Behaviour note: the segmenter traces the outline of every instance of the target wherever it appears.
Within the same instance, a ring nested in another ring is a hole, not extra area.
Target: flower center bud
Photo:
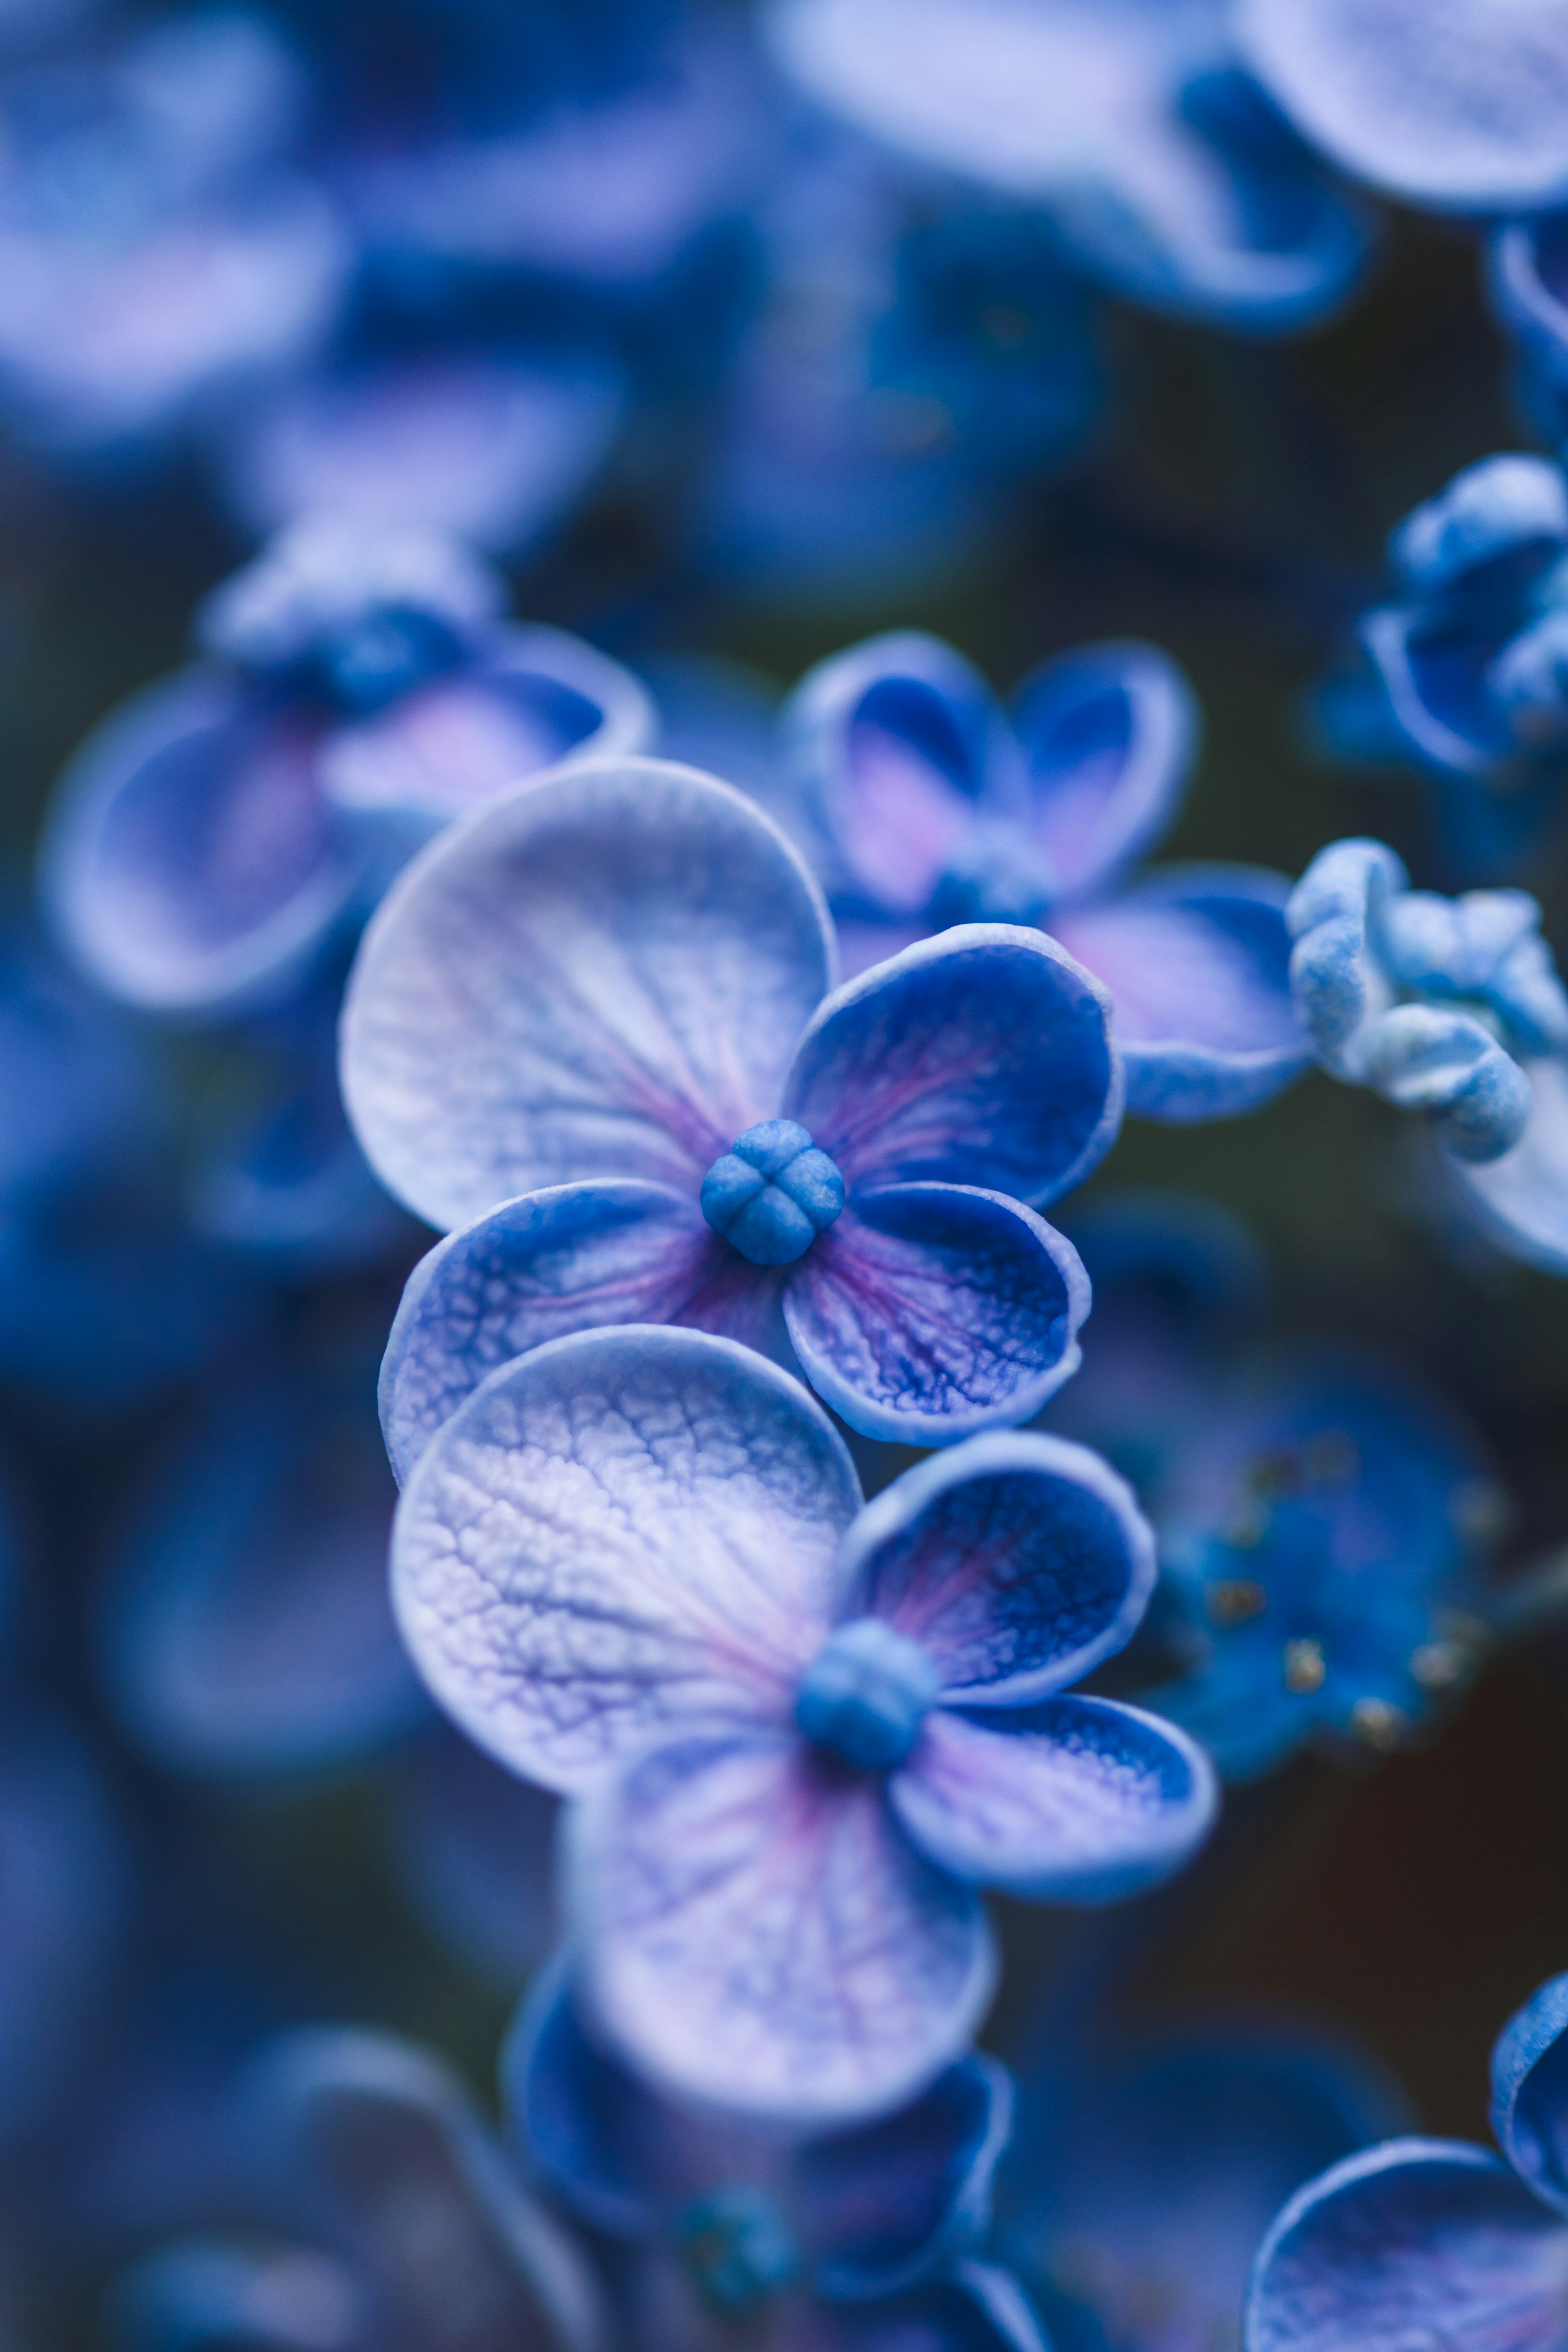
[[[718,2191],[689,2207],[676,2225],[682,2253],[706,2300],[723,2314],[750,2314],[793,2281],[800,2267],[799,2255],[786,2221],[772,2200],[759,2190],[737,2188]]]
[[[325,635],[313,649],[312,665],[328,696],[341,710],[363,717],[382,709],[457,665],[462,655],[458,635],[443,619],[412,606],[388,606],[376,609]]]
[[[795,1263],[842,1213],[846,1198],[845,1180],[830,1157],[816,1147],[808,1131],[793,1120],[780,1118],[756,1124],[739,1136],[731,1151],[713,1162],[703,1180],[699,1201],[706,1221],[752,1265],[773,1266]]]
[[[1052,897],[1047,874],[1029,839],[1020,827],[1005,823],[980,823],[970,830],[935,887],[928,910],[929,919],[938,929],[970,922],[1037,923]]]
[[[797,1727],[809,1741],[858,1769],[870,1772],[891,1770],[909,1757],[941,1686],[936,1668],[923,1647],[880,1620],[868,1617],[853,1621],[835,1630],[801,1679],[794,1709]]]

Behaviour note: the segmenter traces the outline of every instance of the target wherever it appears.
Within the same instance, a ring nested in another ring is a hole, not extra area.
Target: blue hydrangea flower
[[[1500,11],[1493,0],[1240,0],[1236,25],[1243,53],[1265,87],[1303,133],[1338,167],[1383,192],[1426,208],[1465,215],[1527,212],[1568,202],[1568,29],[1555,0],[1517,0]]]
[[[400,1477],[433,1432],[493,1366],[547,1339],[593,1324],[670,1320],[728,1333],[794,1364],[857,1431],[927,1445],[1027,1417],[1072,1370],[1089,1290],[1075,1252],[1025,1203],[1054,1199],[1098,1162],[1120,1123],[1121,1074],[1098,984],[1040,934],[991,924],[959,928],[834,991],[832,928],[804,865],[759,812],[714,780],[660,761],[585,765],[514,794],[440,842],[401,883],[367,934],[351,982],[343,1025],[342,1085],[352,1120],[382,1182],[431,1223],[460,1227],[415,1270],[382,1373],[383,1422]]]
[[[936,2352],[994,2345],[999,2352],[1032,2352],[1041,2340],[1009,2279],[970,2259],[987,2231],[993,2176],[1011,2124],[1011,2082],[994,2061],[971,2056],[945,2069],[913,2105],[855,2129],[802,2140],[682,2110],[658,2099],[584,2030],[562,1967],[542,1975],[518,2020],[502,2068],[519,2149],[578,2220],[610,2247],[631,2340],[697,2351],[731,2345],[738,2327],[770,2347],[877,2346],[910,2328]]]
[[[371,2352],[390,2343],[425,2352],[460,2342],[477,2352],[597,2352],[605,2335],[597,2286],[579,2250],[527,2195],[447,2066],[417,2046],[374,2031],[318,2028],[284,2034],[264,2050],[245,2089],[235,2124],[247,2155],[256,2216],[270,2231],[181,2241],[152,2252],[119,2281],[110,2310],[113,2343],[129,2352]]]
[[[1258,2244],[1287,2197],[1314,2173],[1404,2123],[1402,2101],[1361,2053],[1320,2033],[1283,2025],[1201,2029],[1063,2058],[1021,2084],[1018,2137],[1000,2176],[1001,2242],[1040,2298],[1058,2352],[1240,2352],[1245,2289]]]
[[[1041,923],[1110,991],[1131,1111],[1180,1121],[1230,1115],[1261,1104],[1305,1067],[1310,1056],[1289,996],[1284,877],[1244,866],[1175,866],[1119,891],[1114,886],[1174,819],[1194,752],[1199,716],[1177,667],[1152,646],[1114,642],[1056,658],[1026,678],[1008,715],[968,661],[935,638],[900,632],[870,640],[821,664],[803,679],[784,714],[791,757],[827,829],[851,965],[958,921]]]
[[[807,1391],[761,1356],[704,1332],[642,1326],[550,1342],[492,1375],[436,1436],[414,1471],[395,1522],[393,1575],[397,1617],[422,1675],[458,1725],[517,1772],[572,1795],[565,1844],[567,1928],[595,2026],[664,2093],[825,2130],[906,2098],[958,2054],[988,1999],[992,1969],[979,1885],[1034,1898],[1093,1903],[1123,1895],[1178,1868],[1207,1830],[1215,1797],[1208,1766],[1184,1736],[1117,1703],[1063,1693],[1131,1636],[1153,1585],[1153,1542],[1125,1486],[1097,1457],[1055,1439],[994,1433],[932,1458],[863,1509],[848,1452]]]
[[[1247,2307],[1247,2352],[1556,2352],[1568,2321],[1568,2179],[1563,2169],[1568,2008],[1568,1977],[1544,1983],[1503,2030],[1492,2056],[1492,2125],[1508,2162],[1472,2143],[1413,2137],[1387,2141],[1331,2168],[1299,2192],[1280,2212],[1258,2257]]]
[[[291,530],[209,598],[197,627],[206,660],[134,698],[90,736],[61,782],[45,842],[42,881],[58,926],[80,962],[111,994],[150,1010],[205,1016],[266,1004],[297,985],[337,931],[367,908],[409,852],[444,824],[529,772],[585,753],[641,747],[652,720],[647,698],[627,671],[564,632],[502,624],[500,579],[458,543],[409,530],[373,530],[320,517]]]
[[[1080,268],[1118,291],[1159,309],[1256,332],[1285,331],[1323,315],[1352,284],[1365,253],[1366,229],[1292,131],[1239,70],[1226,8],[1211,0],[1121,0],[1113,8],[1055,0],[774,0],[763,20],[780,62],[809,94],[889,146],[941,171],[1045,209],[1062,247]]]
[[[1557,1273],[1568,1267],[1568,1000],[1548,947],[1539,935],[1540,908],[1518,890],[1474,891],[1454,900],[1409,889],[1403,864],[1381,843],[1351,840],[1321,852],[1293,894],[1287,915],[1297,941],[1291,961],[1292,986],[1320,1059],[1333,1075],[1373,1088],[1387,1099],[1430,1120],[1441,1145],[1442,1174],[1469,1219],[1508,1254]]]

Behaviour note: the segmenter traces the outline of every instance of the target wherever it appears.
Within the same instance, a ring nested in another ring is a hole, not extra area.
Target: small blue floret
[[[831,1157],[815,1146],[809,1131],[793,1120],[780,1118],[758,1123],[738,1138],[731,1152],[715,1160],[703,1180],[700,1198],[703,1217],[751,1263],[761,1265],[784,1265],[796,1262],[841,1213],[846,1201],[845,1181]]]
[[[721,2313],[737,2316],[753,2312],[794,2281],[800,2268],[800,2256],[786,2221],[773,2200],[757,2190],[738,2187],[714,2193],[689,2208],[677,2225],[683,2252],[705,2298]]]
[[[836,1629],[801,1680],[795,1708],[796,1726],[807,1739],[860,1770],[881,1771],[896,1769],[910,1755],[940,1688],[936,1668],[924,1648],[877,1618],[861,1618]]]

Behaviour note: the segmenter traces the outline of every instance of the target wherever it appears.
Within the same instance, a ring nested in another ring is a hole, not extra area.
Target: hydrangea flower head
[[[586,2006],[609,2040],[665,2092],[823,2130],[906,2097],[959,2053],[989,1995],[992,1962],[977,1886],[1056,1901],[1104,1902],[1160,1879],[1188,1857],[1213,1813],[1213,1775],[1184,1736],[1112,1701],[1067,1696],[1067,1686],[1128,1640],[1153,1585],[1153,1541],[1121,1481],[1087,1451],[1043,1437],[994,1433],[932,1458],[863,1509],[847,1453],[816,1402],[783,1371],[732,1342],[696,1331],[638,1326],[558,1339],[501,1367],[439,1431],[413,1472],[394,1526],[394,1593],[403,1633],[433,1693],[464,1729],[515,1770],[574,1797],[566,1829],[568,1928]]]
[[[565,632],[500,622],[501,583],[489,567],[453,541],[405,527],[377,529],[319,515],[290,529],[208,601],[197,626],[208,659],[134,698],[90,736],[59,785],[44,849],[44,884],[58,926],[79,960],[111,994],[147,1009],[203,1017],[268,1003],[293,990],[335,934],[363,914],[410,852],[445,824],[525,774],[588,751],[639,747],[652,724],[647,698],[627,671]]]
[[[1300,2190],[1279,2214],[1258,2257],[1247,2305],[1247,2352],[1410,2352],[1427,2346],[1461,2352],[1555,2352],[1568,2323],[1568,2183],[1562,2155],[1568,2116],[1568,1977],[1544,1983],[1507,2025],[1493,2050],[1491,2120],[1505,2159],[1471,2143],[1415,2137],[1387,2140],[1342,2162]]]
[[[352,978],[342,1032],[343,1096],[373,1168],[391,1191],[432,1223],[460,1227],[415,1271],[389,1344],[382,1387],[384,1425],[400,1477],[436,1428],[494,1366],[553,1336],[590,1325],[668,1320],[727,1333],[794,1364],[858,1431],[926,1445],[1026,1418],[1072,1370],[1089,1291],[1076,1252],[1026,1203],[1049,1201],[1089,1171],[1116,1134],[1122,1089],[1101,991],[1061,949],[1035,931],[982,923],[921,943],[835,992],[832,927],[804,864],[761,814],[718,782],[663,761],[586,763],[518,792],[434,845],[379,911]]]
[[[940,640],[909,632],[872,639],[821,664],[802,681],[784,715],[789,756],[826,830],[847,952],[856,963],[951,924],[982,921],[1041,924],[1110,989],[1132,1111],[1182,1121],[1236,1113],[1260,1104],[1304,1068],[1309,1055],[1286,985],[1285,878],[1244,866],[1177,866],[1121,889],[1121,877],[1174,819],[1195,751],[1199,714],[1182,673],[1152,646],[1106,643],[1047,662],[1024,682],[1007,713],[968,662]]]

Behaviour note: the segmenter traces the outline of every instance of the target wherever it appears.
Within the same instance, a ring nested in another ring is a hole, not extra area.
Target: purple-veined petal
[[[1519,0],[1500,13],[1493,0],[1243,0],[1237,26],[1248,63],[1297,126],[1339,166],[1378,189],[1439,211],[1507,213],[1549,207],[1568,198],[1568,24],[1555,0]]]
[[[1176,665],[1154,647],[1131,642],[1099,645],[1047,662],[1026,679],[1016,699],[1016,722],[1027,763],[1030,833],[1044,859],[1055,899],[1077,898],[1101,886],[1159,839],[1177,814],[1194,761],[1201,719],[1194,696]]]
[[[1466,2143],[1412,2137],[1390,2141],[1349,2158],[1299,2191],[1279,2215],[1258,2255],[1246,2314],[1247,2352],[1557,2352],[1568,2323],[1568,2227],[1489,2152]]]
[[[801,2148],[795,2161],[795,2212],[820,2292],[834,2298],[892,2294],[982,2240],[989,2225],[993,2177],[1012,2126],[1013,2088],[1010,2075],[992,2059],[973,2055],[943,2071],[915,2103],[857,2130],[811,2140]]]
[[[1568,1976],[1558,1976],[1545,1982],[1512,2018],[1497,2042],[1492,2058],[1492,2123],[1500,2144],[1518,2172],[1538,2194],[1561,2210],[1568,2210]]]
[[[369,928],[349,986],[342,1045],[344,1097],[368,1157],[387,1187],[435,1223],[451,1227],[522,1192],[593,1176],[645,1178],[694,1192],[706,1170],[750,1124],[773,1112],[798,1035],[831,980],[832,934],[819,894],[798,857],[764,817],[721,783],[668,763],[629,759],[573,766],[486,807],[432,844],[397,884]]]
[[[331,803],[353,814],[396,814],[434,830],[563,760],[606,757],[645,750],[655,730],[654,709],[639,682],[619,664],[563,630],[536,626],[496,629],[475,664],[399,700],[374,719],[332,730],[323,742],[319,764],[322,788]]]
[[[321,2028],[287,2033],[264,2050],[247,2084],[242,2117],[257,2154],[305,2219],[349,2253],[375,2305],[376,2332],[390,2340],[458,2340],[474,2352],[515,2352],[519,2346],[546,2345],[554,2352],[595,2352],[605,2332],[597,2286],[579,2249],[524,2192],[487,2136],[455,2074],[419,2046],[380,2032]]]
[[[912,1184],[861,1195],[792,1270],[783,1294],[784,1318],[802,1369],[824,1400],[861,1434],[917,1445],[945,1445],[986,1428],[1029,1420],[1078,1367],[1077,1332],[1090,1307],[1088,1279],[1071,1244],[1031,1211],[999,1194],[951,1185]]]
[[[395,1474],[404,1483],[430,1437],[497,1367],[551,1339],[605,1325],[677,1323],[733,1338],[779,1360],[789,1353],[779,1306],[780,1274],[752,1265],[712,1231],[691,1199],[653,1184],[601,1181],[524,1195],[452,1234],[427,1254],[410,1277],[388,1340],[380,1383],[382,1423]]]
[[[1121,1122],[1122,1083],[1104,992],[1062,949],[1037,932],[1003,925],[964,925],[922,941],[840,989],[824,1003],[800,1042],[783,1104],[836,1161],[854,1192],[929,1181],[998,1191],[1039,1206],[1082,1179],[1110,1146]]]
[[[845,1543],[846,1614],[876,1614],[921,1644],[935,1662],[947,1700],[983,1699],[986,1705],[1027,1706],[1058,1691],[1124,1646],[1144,1613],[1157,1574],[1153,1538],[1127,1485],[1096,1454],[1065,1440],[1032,1433],[983,1435],[905,1474],[861,1512]]]
[[[1172,867],[1119,898],[1050,918],[1053,932],[1111,993],[1113,1032],[1126,1068],[1127,1109],[1139,1115],[1183,1123],[1247,1112],[1268,1100],[1309,1066],[1311,1053],[1291,999],[1289,977],[1290,944],[1283,912],[1290,887],[1284,877],[1246,866]]]
[[[288,383],[262,403],[251,403],[223,429],[216,455],[226,503],[250,528],[264,536],[304,516],[325,510],[379,525],[400,520],[446,530],[490,550],[515,549],[542,536],[582,495],[609,449],[624,409],[624,385],[611,365],[593,359],[504,359],[444,353],[331,369]]]
[[[1020,1712],[938,1709],[929,1717],[915,1752],[889,1786],[890,1803],[923,1853],[956,1875],[1040,1901],[1097,1903],[1121,1898],[1163,1879],[1187,1861],[1212,1825],[1218,1798],[1214,1769],[1194,1741],[1152,1715],[1110,1700],[1068,1695]]]
[[[879,636],[819,664],[804,677],[786,708],[783,719],[792,763],[816,802],[840,857],[858,887],[891,916],[920,914],[983,805],[1018,814],[1018,753],[992,691],[973,666],[941,640],[914,631]]]
[[[569,1919],[582,1954],[585,1993],[606,2032],[663,2092],[798,2126],[825,2128],[872,2114],[908,2095],[961,2052],[987,2002],[994,1972],[989,1937],[975,1895],[918,1855],[891,1818],[880,1781],[836,1770],[788,1730],[695,1728],[600,1781],[567,1816]]]
[[[1529,1121],[1520,1140],[1500,1157],[1483,1163],[1462,1161],[1450,1152],[1440,1151],[1441,1167],[1467,1214],[1497,1246],[1510,1255],[1551,1273],[1568,1274],[1568,1070],[1555,1059],[1534,1061],[1526,1066],[1531,1097]]]
[[[632,1746],[695,1717],[786,1720],[796,1679],[838,1611],[837,1543],[859,1500],[850,1458],[822,1411],[793,1378],[734,1342],[676,1328],[629,1327],[555,1340],[495,1372],[432,1440],[415,1469],[394,1525],[393,1595],[405,1639],[433,1693],[472,1738],[524,1775],[566,1791],[584,1787]]]
[[[110,993],[147,1010],[206,1014],[264,1002],[298,974],[347,909],[359,880],[361,858],[321,801],[316,765],[319,738],[304,728],[271,719],[221,677],[198,668],[140,695],[91,735],[61,780],[48,824],[42,857],[42,885],[56,922],[75,956]]]

